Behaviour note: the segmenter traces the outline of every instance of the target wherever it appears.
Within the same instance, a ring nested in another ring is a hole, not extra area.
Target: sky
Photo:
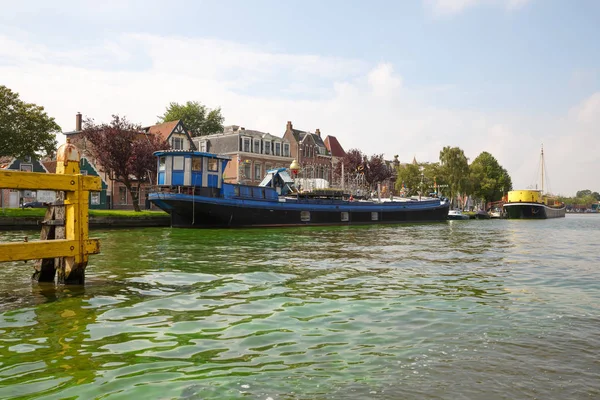
[[[64,131],[74,130],[76,112],[106,123],[116,113],[144,126],[154,124],[170,102],[198,101],[210,108],[220,107],[227,123],[282,136],[289,120],[295,128],[335,136],[345,149],[357,148],[369,155],[383,153],[388,160],[398,155],[401,162],[437,162],[443,146],[461,147],[471,162],[484,150],[492,154],[511,176],[515,190],[530,188],[539,183],[540,148],[544,147],[547,180],[544,186],[555,194],[572,196],[582,188],[600,192],[600,154],[598,150],[600,123],[600,1],[593,0],[408,0],[403,1],[307,0],[102,1],[0,1],[0,83],[19,93],[22,100],[42,105]]]

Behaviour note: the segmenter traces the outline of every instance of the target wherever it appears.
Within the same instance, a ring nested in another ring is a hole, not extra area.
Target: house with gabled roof
[[[326,146],[322,139],[320,129],[316,129],[314,133],[293,128],[292,122],[288,120],[283,138],[290,142],[290,148],[292,156],[296,159],[301,168],[298,177],[310,179],[324,179],[331,183],[332,171],[332,156]]]
[[[241,183],[251,185],[258,185],[266,175],[266,171],[276,168],[288,168],[293,159],[290,149],[290,142],[282,138],[268,133],[255,130],[246,129],[237,125],[225,126],[223,132],[193,138],[196,147],[199,151],[231,156],[231,160],[224,171],[224,181],[228,183]]]
[[[173,150],[195,150],[194,144],[190,132],[186,129],[182,120],[175,120],[142,128],[145,133],[160,135],[165,141],[167,141]]]
[[[48,173],[48,171],[41,160],[30,156],[20,158],[12,157],[0,157],[0,169],[20,171],[44,173]],[[0,208],[18,208],[21,204],[37,200],[37,191],[33,190],[0,189]]]

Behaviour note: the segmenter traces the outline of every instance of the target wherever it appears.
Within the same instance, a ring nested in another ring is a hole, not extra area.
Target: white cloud
[[[441,149],[448,145],[461,147],[472,161],[482,151],[489,151],[509,171],[516,187],[524,188],[534,181],[540,145],[543,140],[553,190],[567,195],[583,188],[600,190],[592,172],[600,162],[600,157],[590,146],[600,125],[600,93],[595,93],[561,116],[540,116],[433,107],[427,102],[439,91],[435,88],[413,88],[389,63],[371,64],[364,61],[311,55],[281,54],[226,41],[145,35],[125,35],[92,49],[64,52],[23,40],[0,37],[0,74],[3,84],[20,93],[23,100],[43,105],[65,131],[73,129],[76,111],[104,122],[115,112],[144,125],[154,124],[169,102],[199,101],[210,107],[221,106],[227,122],[282,136],[288,119],[298,128],[313,131],[319,127],[324,135],[335,135],[346,149],[359,148],[367,154],[382,153],[389,159],[398,153],[401,161],[411,161],[414,155],[420,161],[437,161]],[[461,91],[461,87],[444,86],[444,91]]]
[[[477,6],[486,5],[499,6],[511,11],[519,9],[523,7],[532,0],[424,0],[426,5],[432,12],[436,16],[440,17],[457,15],[466,10]]]

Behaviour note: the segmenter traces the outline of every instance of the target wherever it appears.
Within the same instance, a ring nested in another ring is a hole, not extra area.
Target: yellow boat
[[[542,146],[541,157],[541,174],[542,190],[519,190],[509,191],[507,201],[503,206],[507,218],[512,219],[541,219],[565,217],[566,211],[565,204],[561,202],[556,198],[550,195],[544,193],[544,153]]]

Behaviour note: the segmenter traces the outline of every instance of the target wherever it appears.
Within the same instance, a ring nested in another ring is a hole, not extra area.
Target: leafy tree
[[[92,154],[98,161],[102,170],[108,173],[118,182],[122,182],[130,194],[135,211],[140,211],[138,196],[141,184],[148,181],[150,176],[156,175],[156,159],[153,155],[154,151],[168,149],[170,145],[158,135],[150,135],[143,132],[140,126],[132,123],[123,117],[113,115],[112,121],[108,124],[97,125],[91,120],[86,120],[82,135],[90,144]]]
[[[592,191],[587,189],[585,190],[581,190],[576,192],[576,197],[581,198],[586,197],[584,196],[592,195]]]
[[[363,159],[363,163],[367,165],[364,169],[365,179],[369,185],[373,188],[379,183],[381,183],[391,178],[393,174],[393,170],[386,163],[383,157],[383,154],[376,155],[372,155],[369,160],[365,162],[366,156]]]
[[[404,188],[407,195],[410,196],[418,194],[421,184],[421,174],[420,167],[417,165],[410,163],[411,164],[400,165],[397,169],[396,190],[400,191]]]
[[[592,194],[591,195],[597,200],[595,201],[600,201],[600,193],[596,192],[592,192]]]
[[[159,116],[159,123],[178,120],[182,120],[185,126],[191,131],[193,137],[207,135],[223,131],[223,126],[224,118],[221,114],[221,109],[217,108],[212,110],[198,102],[193,101],[189,101],[184,104],[180,104],[175,102],[171,102],[162,116]]]
[[[510,177],[507,172],[489,152],[482,152],[473,162],[469,167],[473,193],[477,197],[483,200],[486,205],[489,202],[500,200],[505,192],[512,189],[512,182]]]
[[[439,157],[445,181],[448,182],[451,201],[454,202],[454,200],[458,195],[467,194],[470,186],[469,173],[468,159],[461,148],[455,147],[445,146],[441,152]]]
[[[55,133],[62,131],[53,118],[47,115],[43,107],[30,103],[26,103],[19,99],[19,95],[5,86],[0,85],[0,156],[10,156],[17,157],[55,154],[57,143]]]

